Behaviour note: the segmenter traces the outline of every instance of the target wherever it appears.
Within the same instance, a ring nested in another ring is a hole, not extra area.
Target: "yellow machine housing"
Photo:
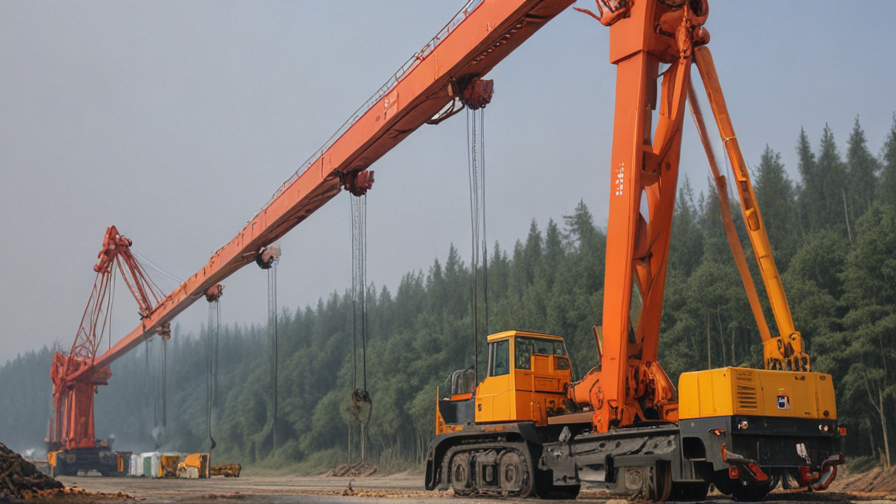
[[[717,369],[683,373],[679,380],[679,419],[688,419],[740,415],[836,420],[837,416],[834,388],[831,376],[826,373],[781,371],[729,367]]]
[[[182,461],[177,464],[177,478],[183,478],[193,479],[200,478],[209,478],[209,472],[210,466],[208,453],[198,453],[185,456]]]
[[[158,478],[177,477],[177,469],[182,457],[178,454],[164,454],[159,457]]]
[[[489,352],[487,377],[477,387],[475,398],[475,423],[482,423],[533,421],[538,425],[547,425],[547,417],[565,412],[566,391],[571,380],[571,365],[563,338],[551,335],[519,331],[508,331],[488,336]]]

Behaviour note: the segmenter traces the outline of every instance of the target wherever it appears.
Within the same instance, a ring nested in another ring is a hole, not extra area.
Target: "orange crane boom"
[[[91,381],[95,374],[161,330],[176,316],[230,275],[262,254],[266,247],[284,235],[345,188],[355,194],[363,194],[373,183],[373,173],[366,171],[372,164],[419,127],[428,122],[453,101],[476,102],[479,79],[545,24],[571,4],[573,0],[471,0],[440,32],[408,61],[298,172],[280,187],[273,197],[232,240],[213,254],[208,263],[157,304],[142,320],[140,325],[99,356],[90,356],[90,364],[79,367],[60,379],[58,388]],[[92,412],[58,411],[57,417],[94,419]],[[94,440],[80,440],[80,447]]]

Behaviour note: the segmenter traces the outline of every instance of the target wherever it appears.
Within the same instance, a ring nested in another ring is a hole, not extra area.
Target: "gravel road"
[[[118,493],[123,492],[146,504],[165,503],[207,503],[211,501],[257,503],[352,504],[449,504],[451,500],[459,504],[493,504],[497,502],[524,502],[517,499],[456,498],[449,493],[427,492],[422,489],[422,475],[414,472],[353,479],[332,477],[268,476],[243,476],[239,478],[216,478],[197,480],[175,479],[115,478],[92,476],[66,477],[58,478],[67,486],[76,486],[92,492]],[[896,494],[880,493],[836,492],[812,493],[778,490],[765,499],[776,503],[799,502],[890,504],[896,503]],[[606,504],[631,504],[624,500],[612,499],[604,492],[584,490],[576,501],[525,501],[529,503],[536,502]],[[727,504],[734,502],[720,495],[709,495],[708,502]],[[122,499],[110,498],[102,502],[116,502]]]

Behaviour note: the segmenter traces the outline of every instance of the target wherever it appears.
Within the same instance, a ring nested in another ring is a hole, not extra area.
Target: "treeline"
[[[224,324],[219,335],[217,376],[208,375],[209,328],[196,335],[175,334],[165,347],[167,378],[163,412],[160,386],[162,342],[154,340],[114,364],[110,386],[101,387],[96,406],[98,436],[117,435],[117,449],[148,450],[157,445],[183,451],[208,450],[208,422],[217,443],[214,457],[250,464],[302,463],[307,471],[322,470],[347,461],[350,437],[354,461],[358,460],[358,425],[351,412],[350,392],[364,382],[359,324],[350,292],[322,298],[315,307],[279,313],[277,447],[273,446],[270,392],[271,347],[269,327]],[[807,344],[814,370],[832,373],[837,387],[840,420],[851,428],[846,444],[848,456],[885,454],[896,434],[896,185],[896,116],[880,155],[872,153],[857,119],[843,155],[828,127],[815,149],[803,131],[797,142],[800,182],[789,179],[778,153],[766,147],[753,171],[753,182],[795,320]],[[436,386],[446,387],[449,373],[473,365],[471,271],[453,245],[444,261],[435,260],[427,272],[408,272],[395,290],[368,286],[366,381],[374,404],[368,429],[368,460],[387,466],[420,462],[433,432]],[[564,336],[579,378],[597,361],[591,326],[601,324],[606,237],[583,202],[569,215],[540,227],[533,220],[528,236],[506,251],[497,244],[488,254],[488,319],[480,322],[479,363],[485,369],[485,334],[514,328]],[[762,367],[762,346],[720,222],[718,201],[712,184],[697,194],[689,180],[683,180],[675,209],[659,358],[674,381],[681,372],[730,365]],[[20,356],[0,368],[0,439],[19,450],[42,445],[50,407],[49,348]],[[737,209],[733,209],[744,247],[750,247]],[[209,380],[217,383],[215,398],[207,395]],[[478,295],[480,316],[486,312],[485,296]],[[750,260],[756,285],[761,285],[754,261]],[[774,323],[766,300],[766,319]]]

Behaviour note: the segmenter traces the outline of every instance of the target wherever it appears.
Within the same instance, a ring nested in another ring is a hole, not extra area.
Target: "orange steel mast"
[[[602,363],[570,388],[570,398],[582,407],[593,409],[592,427],[597,433],[647,420],[678,421],[677,391],[657,360],[658,343],[671,228],[677,186],[682,128],[688,92],[694,97],[690,75],[693,62],[698,66],[725,147],[733,164],[742,213],[780,334],[772,338],[765,320],[727,209],[727,198],[721,194],[726,231],[763,341],[766,369],[809,371],[809,357],[803,351],[803,340],[794,325],[742,155],[737,142],[708,47],[709,34],[703,27],[709,12],[707,0],[596,0],[600,15],[579,8],[610,27],[610,62],[617,65],[616,105],[610,177],[611,182],[603,313],[603,343],[598,342]],[[694,116],[712,168],[715,164],[697,103],[693,103]],[[715,174],[722,191],[725,178]],[[652,120],[659,105],[655,129]],[[669,65],[661,74],[660,64]]]
[[[600,369],[595,368],[571,389],[570,396],[578,405],[593,408],[593,429],[598,432],[648,419],[674,421],[678,418],[677,393],[673,384],[656,360],[672,218],[677,187],[682,127],[694,47],[708,42],[709,36],[702,26],[708,14],[707,0],[596,0],[600,15],[579,8],[610,27],[610,61],[617,66],[616,103],[610,175],[611,180],[602,330],[604,335]],[[653,110],[659,108],[654,132]],[[661,75],[660,64],[670,65]],[[658,90],[657,80],[662,77],[662,84]]]
[[[49,427],[47,442],[48,450],[91,448],[96,446],[93,411],[94,397],[97,385],[106,385],[112,373],[108,365],[95,366],[95,356],[106,330],[114,287],[112,283],[116,266],[128,288],[137,301],[141,318],[148,318],[161,297],[130,250],[132,241],[119,233],[115,226],[109,226],[94,271],[98,274],[73,345],[67,356],[57,351],[54,355],[51,376],[54,386],[53,393],[54,412]],[[162,336],[168,338],[170,334],[165,326]]]

